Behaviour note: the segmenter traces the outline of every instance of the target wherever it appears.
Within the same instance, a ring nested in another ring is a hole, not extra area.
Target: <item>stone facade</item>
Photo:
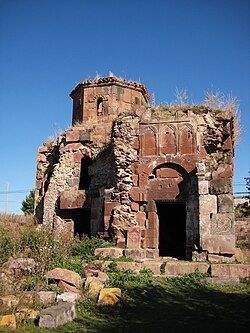
[[[192,252],[197,253],[233,256],[235,248],[233,201],[232,190],[233,162],[233,114],[228,111],[215,110],[202,106],[167,106],[149,107],[149,96],[145,86],[135,82],[130,82],[114,77],[108,77],[85,81],[77,85],[70,95],[73,100],[73,112],[72,127],[55,140],[40,147],[37,157],[36,202],[36,215],[38,223],[60,231],[61,235],[65,229],[66,238],[71,238],[75,234],[99,235],[116,241],[117,247],[124,248],[127,255],[154,258],[158,256],[173,256],[179,258],[192,258]]]

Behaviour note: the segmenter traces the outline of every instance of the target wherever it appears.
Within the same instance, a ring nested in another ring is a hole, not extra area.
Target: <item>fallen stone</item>
[[[18,310],[19,311],[15,313],[16,319],[18,321],[22,321],[26,319],[36,319],[39,315],[39,311],[36,311],[32,309],[28,308],[22,308]]]
[[[98,305],[114,305],[118,303],[121,296],[121,289],[117,288],[103,288],[100,292],[98,300]]]
[[[165,274],[163,275],[172,276],[176,276],[180,275],[196,273],[197,272],[204,273],[208,273],[208,272],[210,265],[206,263],[196,262],[174,261],[176,262],[167,262],[165,269]]]
[[[17,276],[22,274],[25,273],[30,273],[34,271],[37,265],[34,259],[30,258],[12,258],[12,257],[2,266],[5,268],[11,271],[12,271],[13,274]]]
[[[109,248],[97,248],[94,253],[97,257],[98,255],[100,259],[104,259],[105,257],[118,258],[123,256],[123,250],[125,250],[121,248],[111,247]]]
[[[55,280],[62,280],[78,288],[81,287],[82,281],[81,276],[77,273],[73,271],[66,269],[58,268],[56,268],[52,270],[48,272],[47,272],[46,276],[48,279]]]
[[[81,298],[80,294],[79,294],[72,292],[66,292],[57,296],[57,300],[58,304],[60,302],[67,302],[75,304],[77,300],[79,300]]]
[[[96,300],[98,297],[100,290],[104,288],[104,283],[99,280],[98,278],[94,277],[87,277],[84,288],[88,296],[88,297],[92,298]]]
[[[15,330],[16,328],[16,320],[15,315],[11,314],[12,315],[6,315],[0,316],[0,327],[9,328],[7,329]]]
[[[7,308],[11,308],[15,306],[19,303],[19,298],[13,295],[7,295],[5,296],[1,296],[0,299],[0,304]]]
[[[37,293],[37,297],[40,302],[46,305],[51,303],[55,302],[56,297],[56,293],[52,291],[41,291]]]
[[[58,284],[58,286],[62,287],[65,291],[66,292],[71,292],[78,293],[80,292],[79,289],[74,286],[73,286],[70,284],[62,280],[60,280]]]
[[[57,305],[48,308],[41,311],[40,316],[39,323],[39,327],[55,328],[56,327],[61,326],[71,321],[76,318],[76,313],[75,304],[66,302],[62,302]]]

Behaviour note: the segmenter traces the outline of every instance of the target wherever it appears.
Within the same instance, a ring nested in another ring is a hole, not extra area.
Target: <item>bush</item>
[[[73,256],[77,256],[83,260],[85,260],[88,262],[95,260],[97,258],[94,254],[96,248],[103,247],[109,247],[113,246],[113,244],[109,242],[107,242],[102,239],[95,237],[89,238],[88,236],[84,236],[81,240],[79,239],[74,239],[71,245],[71,249],[70,249],[72,257]]]
[[[111,263],[107,272],[109,279],[106,284],[107,287],[117,287],[123,289],[135,287],[137,287],[149,285],[152,283],[153,273],[149,270],[145,269],[141,270],[139,274],[136,274],[130,270],[126,270],[122,271],[118,268],[116,263],[114,262],[112,263]]]
[[[0,228],[0,264],[2,264],[7,261],[9,257],[13,255],[14,249],[14,243],[13,243],[9,234],[6,229],[2,228]]]

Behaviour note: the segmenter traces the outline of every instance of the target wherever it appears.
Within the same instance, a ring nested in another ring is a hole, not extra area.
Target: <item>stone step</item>
[[[250,265],[248,264],[211,264],[211,275],[216,277],[235,278],[249,278],[250,276]]]

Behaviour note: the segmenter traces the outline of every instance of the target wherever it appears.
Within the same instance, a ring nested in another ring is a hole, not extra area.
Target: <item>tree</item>
[[[34,205],[35,195],[35,191],[33,190],[31,190],[29,194],[26,196],[25,200],[22,201],[22,205],[21,210],[23,211],[24,215],[30,215],[34,213]]]
[[[246,188],[248,192],[248,193],[250,197],[250,177],[245,177],[244,179],[246,182]],[[250,175],[250,170],[249,173]]]

